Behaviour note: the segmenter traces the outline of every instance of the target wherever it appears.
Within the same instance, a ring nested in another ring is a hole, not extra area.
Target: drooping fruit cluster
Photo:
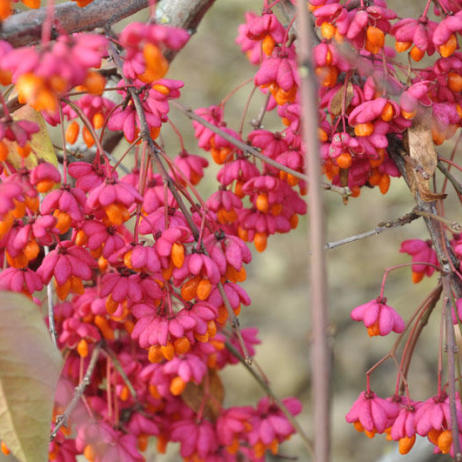
[[[293,188],[299,181],[265,165],[259,169],[243,151],[196,124],[199,145],[224,167],[219,174],[220,190],[198,204],[192,198],[209,162],[184,150],[172,161],[155,141],[165,123],[169,121],[170,100],[179,97],[183,82],[166,78],[169,66],[165,50],[180,50],[190,37],[185,30],[155,24],[131,23],[115,39],[92,33],[59,36],[55,42],[13,49],[7,42],[0,43],[2,84],[14,84],[20,104],[41,112],[40,124],[10,113],[6,102],[0,126],[0,248],[5,267],[0,273],[0,289],[23,293],[40,305],[49,294],[58,346],[66,359],[56,398],[55,416],[63,413],[92,358],[97,355],[89,386],[84,391],[85,406],[78,407],[64,427],[60,427],[50,445],[49,460],[71,462],[82,454],[90,461],[141,461],[151,436],[157,438],[157,452],[164,453],[169,442],[179,442],[182,459],[189,462],[211,461],[264,460],[267,450],[277,455],[279,445],[295,432],[285,415],[271,398],[262,398],[255,407],[225,407],[219,370],[252,357],[259,342],[256,328],[239,329],[236,317],[252,301],[242,286],[252,255],[244,240],[253,240],[259,252],[265,250],[268,234],[288,231],[297,225],[297,214],[305,213],[305,204]],[[294,132],[296,151],[280,136],[261,130],[251,133],[255,146],[269,136],[281,142],[270,156],[302,173],[303,167],[299,135]],[[121,134],[131,145],[127,152],[135,159],[133,168],[123,176],[103,147],[107,134]],[[63,127],[61,163],[52,152],[43,157],[33,139],[43,123]],[[110,60],[117,65],[117,83],[107,81],[101,69]],[[223,124],[223,112],[219,108],[200,112],[219,126]],[[292,415],[299,414],[302,405],[293,397],[282,401]],[[77,144],[87,160],[69,161]],[[243,197],[248,196],[252,206],[244,208]],[[222,128],[238,140],[240,136],[230,129]]]

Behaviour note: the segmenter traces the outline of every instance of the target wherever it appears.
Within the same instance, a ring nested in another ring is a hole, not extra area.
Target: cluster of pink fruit
[[[297,215],[306,213],[305,203],[293,189],[299,183],[298,179],[266,164],[259,168],[244,152],[198,123],[195,127],[200,147],[211,152],[213,159],[224,165],[218,176],[220,190],[197,205],[191,195],[204,175],[207,160],[184,150],[172,162],[155,142],[164,123],[169,122],[169,100],[179,97],[183,82],[165,78],[169,66],[164,50],[180,50],[190,37],[185,30],[153,24],[130,23],[117,38],[91,33],[59,36],[56,41],[15,49],[6,42],[0,43],[0,75],[2,84],[15,86],[19,103],[39,111],[49,125],[62,126],[64,148],[61,167],[43,159],[35,150],[32,137],[40,130],[37,123],[10,114],[5,100],[0,128],[0,250],[4,267],[0,274],[0,289],[23,293],[40,305],[51,290],[57,344],[66,360],[56,398],[55,415],[61,414],[69,401],[68,384],[79,384],[96,350],[98,354],[90,384],[84,391],[84,403],[57,432],[50,445],[49,460],[71,462],[82,453],[89,461],[141,461],[151,436],[157,438],[157,450],[162,453],[169,442],[178,442],[184,461],[263,461],[267,451],[277,454],[279,445],[294,433],[293,426],[272,398],[262,398],[256,407],[224,407],[220,369],[254,355],[258,329],[238,329],[237,314],[251,300],[240,284],[246,279],[245,265],[251,261],[251,252],[244,241],[254,241],[258,251],[265,250],[268,235],[288,231],[297,225]],[[295,115],[285,115],[294,121],[284,134],[256,130],[248,136],[263,154],[302,173],[304,167]],[[105,133],[122,133],[136,153],[133,170],[122,177],[103,147]],[[79,137],[87,148],[96,148],[95,160],[70,162],[68,157]],[[220,107],[197,111],[209,121],[239,140],[239,134],[225,127]],[[278,29],[276,49],[285,48],[286,29],[267,11],[260,20],[273,22]],[[101,72],[113,52],[123,64],[114,72]],[[296,416],[302,407],[294,397],[283,400],[285,410]],[[108,98],[106,76],[111,73],[120,80],[112,90],[120,99]],[[248,34],[255,47],[261,48],[266,28],[258,36]],[[293,71],[293,97],[296,93],[296,75]],[[285,50],[294,58],[293,44]]]

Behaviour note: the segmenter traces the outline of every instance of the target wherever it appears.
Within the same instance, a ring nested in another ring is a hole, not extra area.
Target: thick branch
[[[456,257],[453,253],[448,239],[444,232],[444,227],[430,215],[438,215],[435,202],[424,202],[417,193],[415,197],[418,209],[423,212],[427,212],[428,216],[423,216],[442,270],[445,273],[450,273],[451,282],[458,298],[462,296],[462,282],[455,273],[451,271],[451,267],[458,268],[459,263]],[[409,186],[409,181],[403,156],[406,154],[402,142],[394,137],[389,137],[390,147],[388,151],[391,157],[397,166],[401,174]]]
[[[330,430],[330,413],[331,353],[328,341],[327,329],[328,325],[327,283],[324,212],[322,193],[320,149],[318,139],[317,81],[313,69],[312,51],[314,44],[313,29],[304,0],[297,0],[297,33],[298,37],[297,46],[301,96],[303,139],[306,151],[309,186],[308,206],[309,218],[309,237],[311,256],[309,261],[310,277],[310,288],[311,316],[313,339],[311,353],[313,425],[317,429],[314,444],[314,458],[316,462],[329,462],[331,437]]]
[[[84,8],[79,8],[75,2],[67,2],[55,6],[55,20],[59,25],[59,29],[71,33],[91,30],[115,23],[127,17],[148,6],[148,0],[95,0]],[[0,39],[5,40],[15,47],[34,44],[40,41],[42,30],[42,25],[46,18],[46,7],[36,10],[29,10],[12,16],[3,22],[0,34]],[[56,30],[52,30],[52,38],[56,38]]]
[[[84,8],[79,8],[75,2],[67,2],[55,6],[55,21],[59,26],[59,30],[71,33],[93,30],[99,27],[106,27],[134,14],[149,5],[149,0],[95,0]],[[157,22],[187,29],[192,35],[204,15],[211,6],[215,0],[163,0],[158,3],[156,17]],[[42,25],[46,17],[46,7],[36,10],[29,10],[12,16],[2,23],[0,34],[0,39],[5,40],[15,47],[30,45],[40,41]],[[57,30],[53,29],[51,38],[56,38]],[[169,60],[174,56],[168,56]]]

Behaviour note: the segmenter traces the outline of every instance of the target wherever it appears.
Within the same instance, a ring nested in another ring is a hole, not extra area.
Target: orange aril
[[[182,338],[177,338],[173,343],[176,355],[177,354],[184,354],[188,352],[190,350],[191,344],[188,338],[184,337],[180,337]]]
[[[27,259],[27,260],[31,261],[35,259],[39,255],[40,249],[40,248],[35,239],[31,239],[26,245],[23,251],[24,254]]]
[[[86,340],[85,339],[81,339],[78,344],[77,347],[77,351],[82,358],[83,358],[87,357],[89,352],[88,349],[88,344]]]
[[[413,270],[412,275],[412,280],[414,284],[418,283],[422,280],[424,276],[424,272],[414,272]]]
[[[10,16],[12,14],[11,1],[12,0],[0,0],[0,19],[3,20]]]
[[[267,234],[263,232],[256,232],[254,238],[254,242],[256,249],[258,252],[262,252],[266,249],[267,243]]]
[[[172,343],[171,342],[167,342],[167,345],[162,345],[160,348],[162,354],[166,360],[171,360],[173,359],[175,355],[175,351]]]
[[[165,454],[168,442],[168,438],[164,435],[163,436],[162,434],[157,436],[157,444],[156,449],[157,447],[157,452],[161,454]]]
[[[88,461],[93,462],[95,458],[95,453],[91,445],[87,444],[84,449],[84,453],[83,453],[85,457]]]
[[[95,71],[89,71],[85,79],[84,84],[87,89],[89,93],[97,95],[102,95],[106,84],[106,79],[99,73]]]
[[[148,360],[152,363],[157,363],[163,360],[164,358],[160,347],[156,345],[153,345],[149,348],[148,353]],[[151,389],[150,387],[150,392],[152,395]]]
[[[401,114],[405,119],[409,120],[413,119],[416,115],[416,111],[408,112],[404,110],[401,110]]]
[[[92,123],[94,128],[97,129],[99,129],[103,127],[105,119],[102,113],[98,112],[99,113],[95,113],[92,119]]]
[[[115,338],[113,329],[110,327],[108,322],[106,318],[100,315],[96,315],[94,319],[94,324],[99,328],[102,333],[104,338],[107,340],[114,340],[114,337]]]
[[[137,443],[138,449],[142,452],[143,452],[147,449],[149,440],[149,436],[147,434],[143,433],[142,433],[138,435],[137,439]]]
[[[211,283],[208,279],[202,279],[197,286],[196,293],[197,297],[201,300],[206,300],[209,296],[213,287]]]
[[[407,50],[411,47],[412,43],[413,42],[404,42],[396,41],[395,44],[395,48],[397,52],[403,52]]]
[[[259,193],[256,199],[256,209],[263,213],[267,213],[269,209],[269,206],[268,197],[266,193]]]
[[[25,158],[29,156],[32,150],[29,144],[24,145],[26,146],[20,147],[22,146],[17,146],[17,151],[19,155],[23,158]]]
[[[344,152],[338,156],[336,160],[339,167],[343,169],[348,169],[352,164],[352,158],[350,154],[346,152]]]
[[[7,250],[5,253],[9,266],[16,268],[24,268],[28,266],[29,261],[23,252],[19,253],[16,257],[11,257],[11,256]]]
[[[60,300],[65,300],[69,293],[71,288],[71,282],[69,278],[64,284],[60,285],[56,284],[56,292]]]
[[[374,124],[371,122],[365,122],[367,123],[356,124],[354,128],[354,132],[356,136],[370,136],[374,131]]]
[[[110,293],[106,299],[105,304],[106,309],[109,314],[114,314],[117,309],[119,305],[119,302],[113,300],[112,296]]]
[[[172,246],[171,253],[171,257],[173,265],[177,268],[181,268],[183,265],[185,257],[185,250],[183,244],[178,243],[174,242]]]
[[[47,179],[45,179],[40,181],[36,184],[36,188],[39,193],[45,193],[51,190],[56,184],[54,181]]]
[[[322,66],[315,69],[316,74],[320,80],[322,86],[328,87],[330,88],[334,86],[337,82],[339,72],[336,66]]]
[[[384,46],[385,38],[384,32],[380,29],[374,26],[369,26],[366,32],[366,46],[365,46],[367,50],[374,54],[378,53]]]
[[[58,209],[57,209],[53,212],[53,216],[57,219],[57,223],[55,225],[55,229],[56,227],[59,231],[61,235],[67,232],[70,228],[72,223],[72,219],[69,214],[65,212]]]
[[[379,187],[380,191],[382,194],[386,194],[388,192],[390,185],[390,177],[388,174],[384,173],[384,175],[383,173],[379,182]]]
[[[146,68],[144,72],[137,77],[144,83],[149,83],[159,79],[163,78],[167,72],[169,66],[168,62],[160,50],[157,46],[151,43],[146,43],[143,50],[143,54],[146,64]]]
[[[458,93],[462,92],[462,75],[456,72],[449,72],[448,75],[448,86],[453,92]]]
[[[443,454],[447,454],[450,450],[452,443],[452,434],[451,430],[444,430],[439,436],[437,442],[439,443],[437,444]]]
[[[321,29],[320,27],[322,37],[326,39],[332,39],[335,35],[337,29],[336,28],[333,24],[327,22],[323,22],[321,25]]]
[[[457,48],[457,39],[455,34],[453,32],[446,43],[438,47],[438,50],[441,56],[446,58],[450,56],[454,53]]]
[[[171,381],[170,386],[170,392],[175,396],[179,396],[183,392],[186,387],[186,383],[181,377],[177,376]]]
[[[238,228],[238,235],[242,240],[247,242],[249,240],[248,231],[240,226]]]
[[[271,55],[273,51],[275,46],[275,42],[272,36],[268,34],[269,35],[266,35],[262,42],[262,49],[265,55],[269,56]]]
[[[88,240],[88,238],[84,231],[81,229],[76,233],[75,240],[75,244],[79,246],[82,246],[86,244]]]
[[[201,280],[200,276],[195,276],[187,281],[183,284],[181,290],[181,294],[184,299],[184,300],[189,301],[195,298],[197,289],[200,281]]]
[[[6,144],[2,141],[0,141],[0,161],[4,161],[7,159],[9,152],[9,150]]]
[[[399,442],[399,453],[403,455],[408,453],[412,448],[414,444],[416,439],[415,435],[411,436],[413,437],[408,437],[406,436],[400,439]]]
[[[237,212],[233,209],[232,209],[228,211],[223,208],[218,211],[217,216],[219,223],[224,224],[230,224],[236,221],[238,217]]]
[[[108,205],[104,209],[107,217],[110,223],[116,226],[119,226],[130,218],[130,215],[125,205],[116,202]]]
[[[91,133],[85,125],[82,130],[82,137],[84,141],[88,148],[92,147],[94,145],[95,141],[92,134]]]
[[[212,320],[211,320],[208,322],[207,333],[209,337],[209,338],[213,338],[216,334],[217,330],[215,322]]]
[[[291,229],[295,229],[298,225],[299,219],[298,215],[294,214],[290,217],[289,223],[290,221]]]
[[[392,120],[394,116],[394,110],[393,105],[389,102],[388,101],[385,105],[383,111],[382,109],[381,118],[386,122],[388,122]]]
[[[425,55],[425,51],[420,49],[416,46],[414,45],[410,52],[410,55],[413,60],[417,62],[419,62],[424,56]]]
[[[80,128],[79,124],[75,121],[72,121],[68,126],[66,130],[65,135],[66,142],[70,144],[74,144],[77,140]]]
[[[130,394],[129,390],[127,386],[124,386],[120,392],[119,397],[122,401],[127,401],[130,395]]]

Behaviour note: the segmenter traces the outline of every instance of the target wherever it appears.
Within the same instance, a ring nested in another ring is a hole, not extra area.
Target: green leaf
[[[12,118],[15,120],[28,120],[34,122],[39,125],[40,131],[32,135],[31,140],[29,144],[36,155],[32,153],[25,159],[25,167],[31,169],[37,165],[37,157],[56,166],[58,165],[57,157],[43,116],[37,111],[30,106],[24,105],[12,114]],[[22,164],[22,159],[17,152],[15,142],[4,141],[9,147],[8,161],[16,168],[20,168]]]
[[[48,446],[55,390],[62,364],[60,352],[54,347],[38,306],[23,295],[10,292],[0,292],[0,437],[19,461],[24,462],[48,461]]]

